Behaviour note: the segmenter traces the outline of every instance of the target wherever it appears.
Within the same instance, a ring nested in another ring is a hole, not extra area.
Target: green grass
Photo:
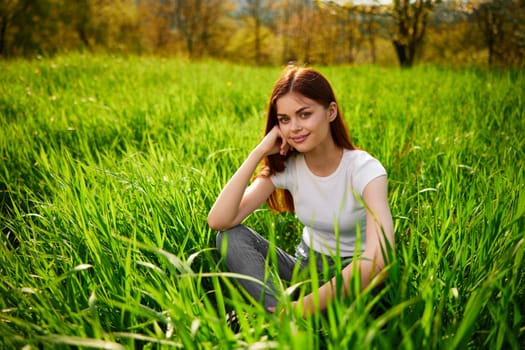
[[[411,70],[373,67],[324,67],[319,69],[332,81],[355,143],[381,160],[389,172],[391,207],[395,224],[397,251],[389,270],[389,280],[382,299],[391,303],[386,310],[378,311],[380,302],[369,290],[333,304],[324,317],[317,316],[304,320],[289,311],[280,319],[247,302],[223,269],[215,249],[215,234],[206,226],[206,215],[221,188],[262,135],[267,98],[281,68],[252,68],[214,62],[195,63],[164,59],[69,55],[51,59],[0,62],[0,227],[0,347],[5,348],[159,348],[345,348],[462,348],[519,349],[525,347],[525,156],[525,74],[521,71],[454,70],[435,67],[417,67]],[[292,252],[301,228],[291,215],[276,216],[264,207],[246,220],[249,225]],[[225,312],[233,308],[253,315],[236,335],[224,323]]]

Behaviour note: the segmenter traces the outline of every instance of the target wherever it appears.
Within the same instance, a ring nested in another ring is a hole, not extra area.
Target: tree
[[[75,1],[63,0],[53,0],[63,9],[62,13],[64,22],[69,21],[74,30],[77,34],[84,47],[92,51],[98,48],[111,51],[128,51],[132,45],[136,38],[138,29],[137,18],[137,10],[134,0],[79,0]]]
[[[366,4],[356,5],[351,8],[351,10],[355,15],[359,17],[358,26],[363,40],[366,40],[368,47],[368,55],[371,63],[376,63],[377,59],[376,48],[376,40],[380,35],[380,31],[382,27],[381,22],[384,21],[386,10],[383,5],[373,4]]]
[[[281,2],[279,11],[281,15],[276,21],[278,32],[282,40],[282,62],[287,63],[302,60],[308,63],[309,59],[309,53],[312,41],[312,20],[315,9],[311,0],[286,0]]]
[[[9,27],[11,26],[13,19],[22,9],[18,0],[0,0],[0,57],[7,55],[8,45],[7,36]]]
[[[433,9],[425,37],[425,46],[421,56],[421,60],[435,64],[467,66],[484,63],[483,59],[485,48],[483,41],[483,37],[472,14],[472,10],[467,11],[466,7],[470,5],[465,2],[461,3],[445,2],[438,5]]]
[[[233,9],[233,5],[230,1],[212,0],[142,0],[139,7],[142,34],[145,46],[150,48],[156,53],[167,53],[182,52],[190,58],[198,58],[215,51],[214,42],[219,40],[222,35],[226,35],[224,25],[227,13]]]
[[[213,35],[213,30],[231,6],[228,1],[218,0],[175,0],[173,3],[173,26],[181,36],[185,43],[186,49],[190,58],[202,56],[210,44],[210,40]]]
[[[1,56],[19,55],[52,54],[73,49],[85,48],[92,50],[96,47],[102,47],[106,49],[124,51],[129,49],[129,45],[136,31],[135,5],[132,0],[80,0],[76,1],[64,0],[0,0],[0,52]]]
[[[262,62],[262,53],[261,49],[262,35],[262,27],[266,25],[274,23],[274,18],[275,16],[273,6],[275,5],[274,0],[246,0],[243,15],[250,20],[246,22],[253,25],[254,45],[254,58],[255,64],[260,65]]]
[[[507,10],[508,4],[504,4],[504,1],[498,0],[481,2],[477,10],[477,17],[479,26],[483,34],[488,50],[488,61],[489,65],[493,65],[495,55],[500,55],[499,46],[503,40],[505,34],[503,28],[507,15]]]
[[[140,30],[141,44],[142,48],[155,54],[160,54],[171,49],[170,45],[174,40],[174,36],[171,29],[172,25],[172,20],[169,14],[171,12],[168,4],[155,0],[142,0],[138,6],[138,21]]]
[[[525,59],[525,1],[521,0],[485,0],[478,3],[474,4],[477,21],[483,35],[488,51],[488,64],[493,65],[497,63],[505,65],[512,64],[516,64],[520,65],[524,63]]]
[[[33,51],[40,51],[39,43],[35,38],[35,29],[39,30],[45,23],[41,20],[45,19],[49,8],[49,1],[44,0],[36,2],[29,0],[0,0],[0,57],[6,57],[15,54],[27,54]]]
[[[422,45],[428,20],[429,14],[434,6],[442,0],[393,0],[391,7],[391,12],[394,22],[392,33],[392,41],[401,67],[409,67],[414,64],[415,58]]]
[[[349,12],[343,7],[332,1],[327,2],[318,2],[317,5],[308,25],[314,28],[310,33],[311,43],[311,47],[309,55],[313,62],[324,64],[339,63],[344,62],[353,61],[355,41],[355,33],[357,28]]]
[[[152,46],[154,52],[164,51],[168,47],[182,50],[191,58],[198,58],[204,56],[211,50],[213,45],[212,40],[220,35],[224,35],[222,24],[228,13],[234,7],[230,1],[214,0],[143,0],[140,5],[140,19],[143,37],[146,46]],[[182,44],[177,48],[176,41]]]
[[[344,5],[338,5],[332,2],[331,11],[336,14],[337,28],[337,35],[342,45],[342,57],[337,59],[338,63],[343,62],[354,63],[365,38],[364,33],[365,26],[371,29],[372,27],[371,22],[367,21],[366,13],[369,6],[365,5],[354,5],[351,3]]]

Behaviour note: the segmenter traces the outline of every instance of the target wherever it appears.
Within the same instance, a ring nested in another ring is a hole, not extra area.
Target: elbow
[[[222,227],[220,224],[220,222],[212,216],[210,215],[208,215],[207,220],[208,225],[212,230],[221,231]]]
[[[225,231],[237,225],[241,222],[239,215],[233,217],[230,213],[218,210],[212,208],[209,212],[207,216],[207,221],[208,225],[212,230],[219,231]]]
[[[230,227],[224,220],[221,220],[217,218],[212,215],[208,215],[207,220],[208,225],[212,230],[219,231],[224,231]]]
[[[369,261],[368,259],[369,265],[369,270],[368,270],[370,274],[375,276],[376,275],[382,274],[386,269],[387,262],[385,259],[384,254],[381,249],[378,247],[372,251],[368,253],[363,254],[363,256],[368,257],[369,257]]]
[[[212,207],[208,213],[207,217],[207,221],[208,227],[212,229],[213,230],[220,231],[222,228],[221,219],[221,215],[216,211],[214,207]]]

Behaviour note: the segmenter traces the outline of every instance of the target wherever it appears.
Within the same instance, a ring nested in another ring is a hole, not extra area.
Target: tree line
[[[483,64],[503,66],[523,66],[525,62],[525,0],[393,0],[389,3],[369,2],[293,0],[59,0],[0,0],[0,58],[56,54],[71,51],[147,54],[185,57],[191,59],[213,58],[257,65],[280,64],[294,61],[312,64],[398,64],[407,68],[416,63],[427,63],[460,65]]]

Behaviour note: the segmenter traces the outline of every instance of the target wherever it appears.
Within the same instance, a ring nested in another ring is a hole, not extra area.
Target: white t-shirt
[[[303,154],[299,153],[289,158],[286,162],[285,170],[272,176],[271,180],[276,187],[289,190],[293,197],[296,215],[300,222],[304,225],[303,234],[303,240],[316,251],[325,254],[335,256],[337,248],[341,257],[349,257],[361,252],[356,252],[357,234],[360,234],[360,248],[365,249],[366,212],[362,202],[362,195],[365,187],[370,181],[379,176],[386,175],[386,171],[379,161],[364,151],[360,150],[345,150],[341,161],[337,169],[329,176],[321,177],[314,174],[309,170]],[[337,236],[339,236],[339,248],[337,242]]]

